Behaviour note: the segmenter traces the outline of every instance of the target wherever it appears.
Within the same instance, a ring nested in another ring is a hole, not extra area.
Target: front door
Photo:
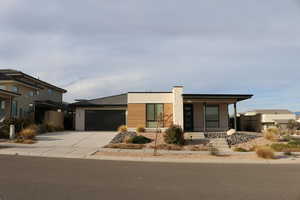
[[[184,130],[187,131],[193,131],[193,104],[184,104]]]

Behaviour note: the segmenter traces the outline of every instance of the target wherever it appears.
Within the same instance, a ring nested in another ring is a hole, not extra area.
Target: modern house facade
[[[224,131],[229,129],[229,118],[228,105],[233,104],[236,112],[236,106],[237,102],[251,98],[253,95],[233,94],[184,94],[182,86],[176,86],[169,92],[130,92],[118,95],[89,100],[81,100],[73,104],[75,111],[75,129],[79,131],[89,131],[96,130],[115,131],[119,125],[127,125],[130,130],[143,125],[148,130],[152,130],[156,128],[159,120],[162,128],[166,128],[173,124],[180,125],[186,131]]]
[[[2,119],[6,117],[22,118],[31,117],[39,123],[43,123],[45,112],[51,110],[56,111],[62,108],[62,102],[63,94],[68,91],[41,80],[33,77],[20,71],[9,69],[0,69],[0,87],[1,91],[12,97],[6,97],[6,101],[2,105],[1,113]],[[0,98],[4,101],[4,97]]]
[[[271,128],[278,127],[282,129],[286,129],[289,121],[292,120],[296,120],[296,114],[288,110],[284,109],[261,109],[259,110],[254,110],[250,111],[240,114],[239,121],[240,125],[240,129],[243,131],[253,131],[260,132],[269,128]]]

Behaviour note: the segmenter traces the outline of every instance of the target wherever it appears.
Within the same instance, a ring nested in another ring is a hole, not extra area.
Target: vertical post
[[[9,100],[10,107],[9,112],[9,118],[13,117],[12,116],[12,97],[10,97]]]
[[[234,129],[237,130],[237,106],[235,101],[234,106]]]
[[[206,103],[203,103],[203,129],[205,133],[206,131]]]

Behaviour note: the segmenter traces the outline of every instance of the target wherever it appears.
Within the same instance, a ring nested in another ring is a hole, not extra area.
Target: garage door
[[[85,129],[88,131],[116,131],[119,126],[122,125],[126,124],[125,115],[125,110],[89,110],[85,111]]]

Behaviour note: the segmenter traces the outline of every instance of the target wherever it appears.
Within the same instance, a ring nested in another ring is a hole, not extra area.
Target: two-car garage
[[[122,125],[126,124],[126,111],[124,110],[85,110],[85,130],[88,131],[116,131],[119,126]]]
[[[81,100],[78,102],[72,104],[75,111],[75,129],[79,131],[116,131],[120,125],[126,125],[127,96],[127,93],[113,96],[105,97],[89,100]]]

